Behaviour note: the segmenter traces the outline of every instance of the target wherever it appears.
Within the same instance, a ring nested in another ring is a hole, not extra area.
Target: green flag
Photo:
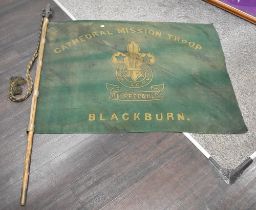
[[[45,46],[44,59],[40,85],[35,127],[35,133],[98,133],[166,131],[179,132],[210,133],[242,133],[247,131],[236,100],[226,68],[224,56],[218,36],[212,24],[201,24],[112,21],[72,21],[68,22],[58,23],[51,22],[48,27]]]

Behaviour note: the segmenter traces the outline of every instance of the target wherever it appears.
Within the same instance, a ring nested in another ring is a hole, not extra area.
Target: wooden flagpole
[[[36,115],[37,100],[39,91],[39,85],[42,67],[43,58],[44,52],[45,40],[47,29],[47,28],[49,21],[48,17],[50,16],[51,12],[50,5],[47,5],[47,7],[45,11],[43,23],[39,48],[38,55],[38,60],[37,64],[35,80],[34,85],[34,90],[32,99],[30,116],[28,128],[27,145],[26,149],[26,153],[24,163],[23,175],[21,192],[20,203],[21,206],[24,206],[26,202],[27,193],[29,178],[30,166],[32,150],[34,131],[35,113]]]

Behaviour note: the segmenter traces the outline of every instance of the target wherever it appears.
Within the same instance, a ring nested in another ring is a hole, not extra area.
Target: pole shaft
[[[35,80],[34,85],[34,90],[31,105],[31,109],[29,122],[28,129],[28,137],[27,142],[26,153],[24,163],[23,175],[21,193],[20,201],[20,205],[24,206],[26,202],[27,193],[29,178],[30,166],[32,150],[34,131],[34,126],[35,118],[37,103],[38,94],[40,78],[41,74],[43,57],[44,52],[45,40],[46,33],[49,20],[45,16],[42,28],[42,32],[41,36],[40,45],[38,53],[38,60],[37,64]]]
[[[27,145],[25,158],[24,165],[23,178],[22,183],[21,196],[20,201],[20,205],[24,206],[26,202],[27,191],[29,178],[30,164],[32,150],[33,138],[33,132],[31,131],[29,131],[28,136],[28,140]]]

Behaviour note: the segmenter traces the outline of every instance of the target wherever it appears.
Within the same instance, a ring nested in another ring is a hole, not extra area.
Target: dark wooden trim
[[[255,17],[244,12],[225,3],[224,3],[219,0],[204,0],[204,1],[220,8],[229,12],[246,20],[254,24],[256,24],[256,17]]]
[[[253,160],[249,157],[246,159],[239,165],[234,169],[228,169],[221,167],[211,156],[209,159],[210,162],[215,168],[219,173],[223,179],[224,179],[227,184],[233,184],[241,175],[253,162]]]

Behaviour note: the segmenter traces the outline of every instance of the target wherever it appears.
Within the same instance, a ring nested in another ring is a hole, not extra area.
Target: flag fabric
[[[212,24],[163,23],[155,22],[102,21],[82,20],[84,21],[50,22],[47,31],[36,116],[35,133],[106,133],[129,132],[155,132],[160,131],[206,133],[243,133],[247,131],[226,68],[224,56],[216,30]]]

